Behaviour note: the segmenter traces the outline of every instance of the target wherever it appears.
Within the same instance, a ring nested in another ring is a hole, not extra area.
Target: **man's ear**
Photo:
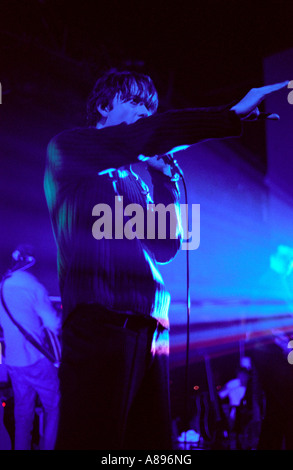
[[[101,115],[101,116],[106,117],[108,117],[108,112],[109,114],[110,109],[109,105],[103,106],[99,105],[98,104],[97,109]]]

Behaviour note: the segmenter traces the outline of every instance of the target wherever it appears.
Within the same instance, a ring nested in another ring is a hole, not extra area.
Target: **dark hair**
[[[98,105],[105,107],[111,105],[117,93],[122,101],[127,101],[134,98],[144,103],[148,110],[153,114],[158,109],[158,95],[155,87],[150,77],[139,72],[129,71],[118,71],[115,69],[107,72],[97,80],[87,102],[87,124],[94,127],[101,118],[101,115],[97,108]]]

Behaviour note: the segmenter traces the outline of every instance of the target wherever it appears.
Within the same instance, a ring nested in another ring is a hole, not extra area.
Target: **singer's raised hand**
[[[290,81],[287,80],[283,82],[252,89],[244,96],[244,98],[231,108],[241,119],[246,120],[262,119],[264,118],[269,119],[273,119],[277,120],[280,117],[276,114],[264,113],[259,112],[258,106],[266,97],[272,93],[287,87]]]

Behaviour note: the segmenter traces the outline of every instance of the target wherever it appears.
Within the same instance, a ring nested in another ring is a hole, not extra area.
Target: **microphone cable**
[[[186,254],[186,352],[185,361],[184,394],[184,408],[183,415],[184,427],[185,431],[184,448],[186,445],[186,435],[189,419],[188,420],[189,408],[189,366],[190,344],[190,314],[191,308],[190,285],[190,265],[189,250],[187,245]],[[185,216],[186,216],[185,224],[187,237],[189,233],[189,222],[188,199],[188,194],[187,187],[184,175],[182,170],[179,166],[177,162],[170,153],[163,157],[164,161],[171,166],[172,176],[172,181],[177,181],[181,179],[183,184],[186,210]]]
[[[184,399],[184,414],[185,436],[184,444],[186,447],[186,434],[188,425],[189,399],[189,364],[190,342],[190,313],[191,309],[190,286],[190,277],[189,254],[189,250],[187,246],[186,253],[186,355],[185,362]],[[182,176],[182,183],[184,188],[186,209],[186,229],[188,235],[189,233],[189,222],[188,203],[187,188],[184,176]]]

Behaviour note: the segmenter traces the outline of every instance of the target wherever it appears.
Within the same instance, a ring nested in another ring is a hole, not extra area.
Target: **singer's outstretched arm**
[[[272,93],[282,89],[288,86],[289,82],[287,79],[287,81],[252,89],[235,105],[230,110],[235,112],[237,116],[244,120],[249,119],[249,120],[263,118],[277,120],[280,118],[277,114],[270,114],[260,113],[258,107],[265,98]]]

